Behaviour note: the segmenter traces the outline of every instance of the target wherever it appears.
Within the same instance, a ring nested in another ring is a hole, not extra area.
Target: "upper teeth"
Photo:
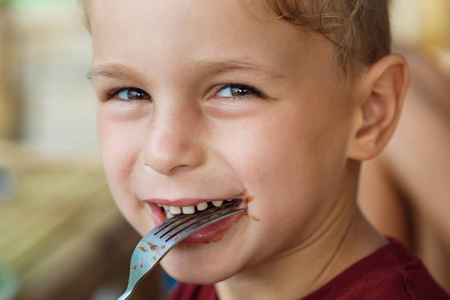
[[[223,202],[222,200],[218,201],[214,201],[212,202],[214,206],[218,207],[222,206]]]
[[[208,208],[208,202],[202,202],[200,203],[199,203],[194,206],[186,206],[180,207],[176,206],[158,205],[158,206],[163,208],[166,214],[167,218],[170,218],[174,216],[182,213],[185,214],[194,214],[196,210],[198,211],[202,211]],[[223,205],[224,200],[220,200],[218,201],[213,201],[211,202],[215,207],[219,207]],[[232,201],[232,199],[228,200],[225,201]]]
[[[208,207],[208,203],[207,202],[203,202],[198,204],[197,203],[196,207],[198,211],[202,211],[206,209]]]

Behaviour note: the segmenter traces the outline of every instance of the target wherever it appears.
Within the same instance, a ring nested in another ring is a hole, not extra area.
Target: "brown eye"
[[[127,101],[136,100],[144,100],[151,101],[152,99],[150,95],[146,92],[140,89],[134,88],[126,88],[120,90],[116,92],[115,93],[114,97],[119,98],[117,99]]]

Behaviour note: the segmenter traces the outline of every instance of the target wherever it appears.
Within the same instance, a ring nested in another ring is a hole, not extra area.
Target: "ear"
[[[360,82],[362,90],[360,88],[358,95],[363,95],[358,103],[356,114],[354,129],[349,148],[348,157],[355,160],[368,160],[378,155],[390,139],[395,129],[400,116],[404,98],[409,82],[409,75],[406,61],[402,56],[392,54],[383,58],[371,67],[364,73],[363,78]]]

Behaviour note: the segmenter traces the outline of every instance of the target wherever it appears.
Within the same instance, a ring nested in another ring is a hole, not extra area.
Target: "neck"
[[[350,203],[346,200],[343,205],[337,205],[336,211],[329,216],[315,236],[302,245],[259,265],[246,270],[225,281],[215,284],[221,300],[248,299],[300,299],[321,287],[359,260],[370,254],[386,243],[385,239],[376,232],[368,223],[362,215],[354,202]]]

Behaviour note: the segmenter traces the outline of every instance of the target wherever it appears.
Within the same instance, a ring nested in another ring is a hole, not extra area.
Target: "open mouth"
[[[185,206],[181,207],[175,206],[158,205],[162,210],[168,219],[180,214],[193,214],[210,209],[216,207],[228,206],[229,207],[238,207],[242,200],[237,198],[235,199],[222,200],[216,201],[206,202],[202,202],[192,206]]]

